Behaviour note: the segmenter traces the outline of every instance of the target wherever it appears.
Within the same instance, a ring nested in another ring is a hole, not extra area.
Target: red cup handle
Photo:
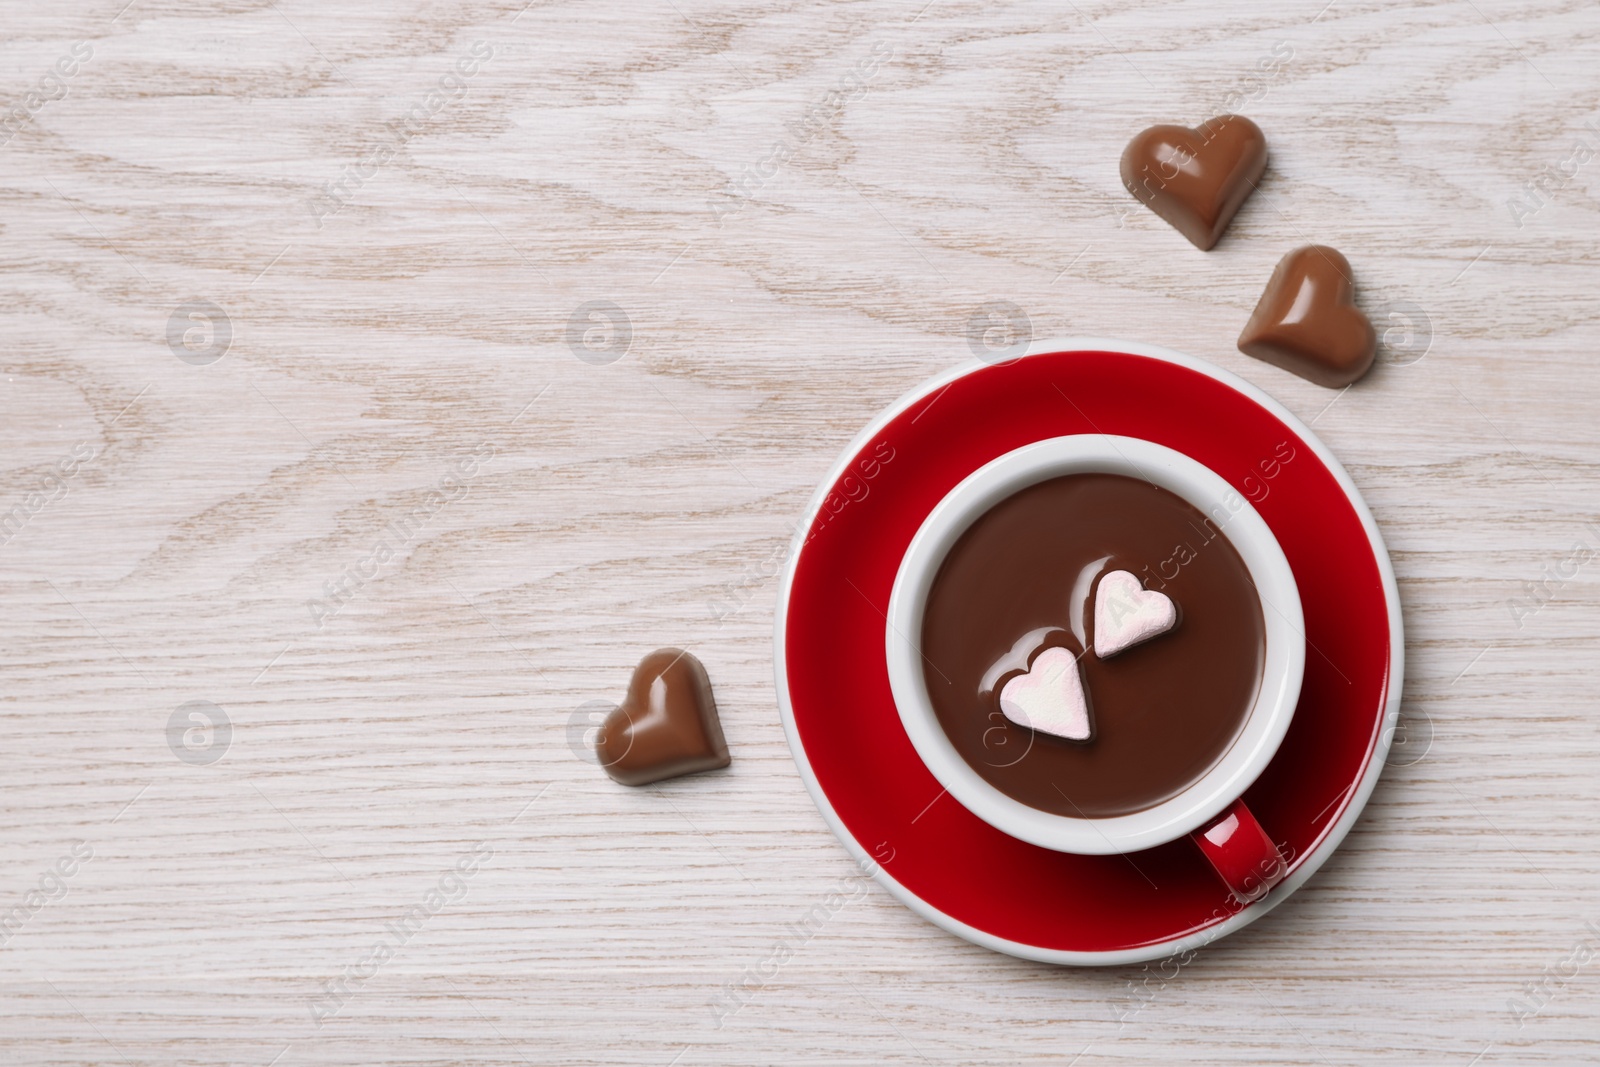
[[[1241,799],[1236,801],[1218,817],[1190,835],[1240,905],[1250,904],[1263,898],[1288,873],[1286,860]]]

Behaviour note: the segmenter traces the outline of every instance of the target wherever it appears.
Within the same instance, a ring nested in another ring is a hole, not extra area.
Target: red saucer
[[[1349,477],[1308,428],[1265,394],[1225,371],[1168,350],[1119,342],[1085,341],[1045,346],[1004,365],[970,364],[928,383],[892,406],[856,439],[817,494],[780,589],[775,653],[779,699],[792,751],[820,809],[857,860],[883,862],[876,877],[909,906],[954,933],[1017,956],[1062,963],[1117,964],[1157,958],[1201,944],[1256,919],[1302,884],[1337,846],[1357,817],[1380,773],[1398,711],[1403,656],[1397,592],[1382,540]],[[885,660],[884,614],[902,554],[931,508],[968,474],[1006,452],[1042,439],[1082,433],[1128,434],[1178,449],[1209,467],[1249,499],[1273,530],[1291,564],[1303,603],[1308,644],[1304,686],[1292,726],[1273,762],[1245,795],[1250,808],[1291,859],[1290,874],[1267,898],[1240,909],[1189,840],[1125,856],[1079,856],[1032,846],[991,828],[943,792],[904,734],[890,691]]]

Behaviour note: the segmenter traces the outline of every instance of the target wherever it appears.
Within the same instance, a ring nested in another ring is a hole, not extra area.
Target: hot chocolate
[[[979,516],[950,549],[929,590],[921,632],[924,679],[938,721],[964,760],[992,785],[1017,800],[1050,813],[1088,818],[1117,816],[1144,810],[1173,797],[1207,773],[1227,752],[1243,728],[1261,685],[1265,636],[1261,602],[1244,561],[1213,519],[1169,490],[1120,474],[1083,473],[1061,476],[1023,489]],[[1063,649],[1075,658],[1082,694],[1063,705],[1063,722],[1078,723],[1086,709],[1088,726],[1035,729],[1011,701],[1003,711],[1000,695],[1010,681],[1031,674],[1053,683],[1063,677],[1065,659]],[[1131,645],[1095,636],[1128,597],[1143,597],[1142,589],[1170,597],[1177,620],[1161,617],[1164,605],[1140,605],[1155,618]]]

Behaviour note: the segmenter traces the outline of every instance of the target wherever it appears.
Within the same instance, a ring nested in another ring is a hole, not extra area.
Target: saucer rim
[[[1404,637],[1398,588],[1387,548],[1371,512],[1345,468],[1309,426],[1263,390],[1225,368],[1162,346],[1090,336],[1049,339],[1031,343],[1023,354],[996,364],[972,357],[916,385],[881,411],[852,438],[820,481],[793,534],[777,592],[774,622],[774,665],[777,701],[787,743],[803,780],[826,823],[858,864],[905,906],[928,921],[975,944],[1024,959],[1055,964],[1087,966],[1117,966],[1157,960],[1203,947],[1252,923],[1274,909],[1314,875],[1344,840],[1362,813],[1383,770],[1397,724],[1404,677]],[[1144,945],[1108,950],[1051,949],[999,937],[972,926],[930,904],[898,880],[861,845],[840,818],[816,776],[798,733],[789,692],[786,656],[786,635],[792,586],[809,532],[834,486],[861,452],[888,424],[922,400],[977,371],[1034,357],[1089,352],[1119,353],[1156,359],[1203,374],[1244,395],[1284,423],[1316,454],[1348,499],[1372,546],[1389,620],[1389,659],[1382,702],[1382,724],[1346,806],[1291,873],[1263,898],[1213,926]]]

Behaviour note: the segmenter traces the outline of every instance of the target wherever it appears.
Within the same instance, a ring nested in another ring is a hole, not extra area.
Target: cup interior
[[[1272,531],[1251,504],[1214,471],[1179,452],[1145,440],[1110,435],[1076,435],[1037,442],[998,457],[962,481],[930,513],[914,537],[900,565],[892,591],[885,634],[891,690],[904,728],[925,765],[958,802],[1001,831],[1044,848],[1083,854],[1116,854],[1148,848],[1182,837],[1218,815],[1253,783],[1270,761],[1286,733],[1299,697],[1305,658],[1303,613],[1292,571]],[[1142,811],[1102,818],[1077,818],[1042,811],[1011,797],[982,778],[957,751],[937,719],[926,687],[920,645],[925,604],[939,568],[956,541],[985,511],[1030,485],[1073,473],[1109,473],[1138,478],[1167,489],[1215,520],[1243,561],[1260,599],[1265,636],[1261,684],[1238,737],[1212,768],[1180,793]]]

